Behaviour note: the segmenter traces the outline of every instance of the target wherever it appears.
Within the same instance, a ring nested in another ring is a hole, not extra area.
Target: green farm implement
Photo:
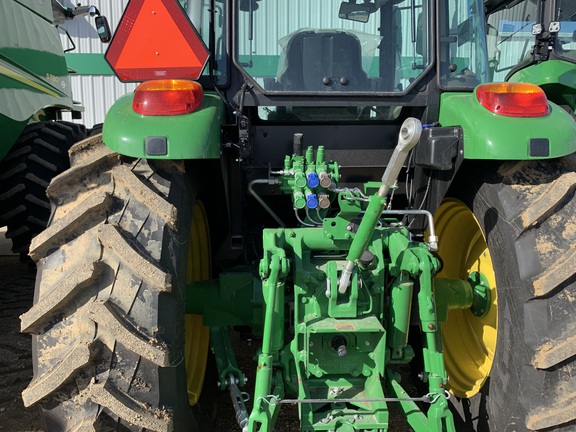
[[[89,14],[96,17],[96,23],[104,37],[107,27],[105,20],[94,7],[79,6],[73,9],[65,8],[56,0],[4,0],[0,6],[0,227],[7,227],[6,236],[12,240],[13,251],[26,257],[31,239],[45,228],[50,216],[50,204],[46,194],[46,188],[53,177],[69,168],[68,150],[72,144],[86,137],[86,127],[62,120],[63,112],[71,112],[73,118],[80,119],[83,107],[71,98],[69,72],[55,19],[73,19],[78,16]]]

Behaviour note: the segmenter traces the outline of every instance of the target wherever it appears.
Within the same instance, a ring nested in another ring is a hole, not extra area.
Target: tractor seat
[[[278,77],[279,88],[284,91],[313,91],[317,92],[338,91],[370,91],[370,83],[366,73],[362,68],[362,58],[360,41],[355,35],[340,31],[302,31],[292,36],[287,45],[285,56],[285,65]]]

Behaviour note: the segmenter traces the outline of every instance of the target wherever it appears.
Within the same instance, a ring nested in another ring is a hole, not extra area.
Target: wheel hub
[[[491,289],[487,278],[482,273],[476,272],[471,272],[468,278],[468,282],[471,284],[473,291],[473,303],[469,310],[477,317],[484,317],[489,313],[491,305]]]
[[[436,213],[435,218],[436,226],[440,241],[438,252],[444,263],[444,267],[438,276],[446,278],[458,278],[466,280],[472,285],[474,298],[472,308],[463,310],[450,310],[447,321],[442,327],[445,365],[449,378],[448,387],[455,396],[470,398],[479,392],[489,375],[492,365],[496,348],[498,316],[495,273],[486,240],[479,223],[473,213],[463,202],[453,199],[449,199],[444,201]]]

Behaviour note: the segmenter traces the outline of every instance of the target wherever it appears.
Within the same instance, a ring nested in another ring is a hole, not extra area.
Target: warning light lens
[[[143,115],[156,116],[160,116],[179,115],[193,112],[198,109],[202,102],[203,92],[201,85],[194,81],[178,80],[157,80],[155,81],[148,81],[141,84],[136,88],[132,106],[135,112]]]
[[[543,90],[538,85],[523,83],[492,83],[478,86],[476,90],[476,94],[477,98],[482,105],[493,113],[505,116],[516,117],[541,117],[549,114],[549,107],[547,98]]]

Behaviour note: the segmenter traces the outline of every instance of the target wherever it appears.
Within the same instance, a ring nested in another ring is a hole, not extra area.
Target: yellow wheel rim
[[[465,204],[455,199],[448,199],[443,201],[435,216],[435,224],[439,238],[439,254],[443,261],[444,267],[437,277],[466,279],[471,272],[481,272],[489,283],[492,301],[489,312],[484,317],[477,317],[469,310],[453,310],[448,313],[448,320],[442,327],[445,365],[449,379],[448,388],[455,396],[470,398],[479,392],[489,375],[493,362],[497,339],[497,326],[498,320],[496,282],[492,261],[485,237],[475,216]]]
[[[203,325],[203,315],[185,315],[185,361],[187,372],[187,385],[188,397],[190,405],[194,405],[198,402],[202,389],[206,368],[209,345],[209,327]],[[204,207],[201,202],[197,201],[194,207],[191,223],[187,259],[187,283],[211,279],[210,256],[210,245],[207,219]]]

